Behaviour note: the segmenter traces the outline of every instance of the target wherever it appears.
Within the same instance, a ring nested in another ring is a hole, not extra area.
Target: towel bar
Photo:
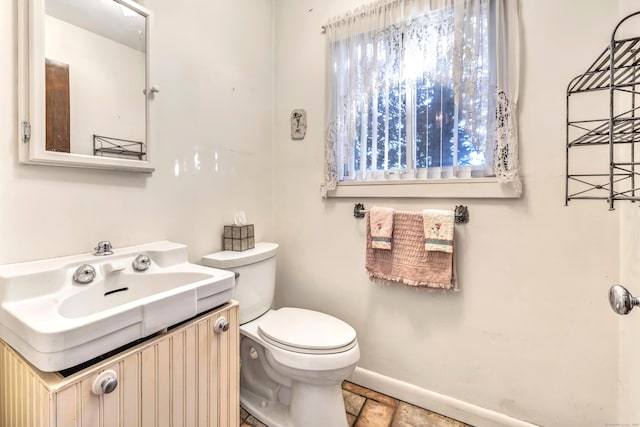
[[[454,211],[455,223],[469,223],[469,212],[467,206],[461,205],[457,205]],[[356,203],[354,207],[353,214],[355,218],[364,218],[367,211],[362,203]]]

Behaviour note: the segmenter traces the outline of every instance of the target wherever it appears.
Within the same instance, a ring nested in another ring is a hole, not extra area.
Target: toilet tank
[[[262,315],[272,307],[275,289],[276,255],[278,244],[266,242],[255,243],[255,248],[240,252],[234,251],[222,251],[203,256],[201,261],[203,265],[232,271],[236,273],[234,292],[233,298],[239,302],[240,319],[238,323],[242,324],[251,321]]]

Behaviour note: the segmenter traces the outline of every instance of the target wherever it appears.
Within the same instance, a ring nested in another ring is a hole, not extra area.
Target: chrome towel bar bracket
[[[454,212],[455,223],[469,223],[469,214],[468,207],[463,205],[456,205]],[[356,203],[354,207],[353,214],[355,218],[364,218],[366,214],[366,210],[363,203]]]

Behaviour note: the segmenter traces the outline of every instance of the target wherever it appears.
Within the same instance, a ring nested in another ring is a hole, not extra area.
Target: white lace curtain
[[[321,193],[326,196],[348,172],[353,161],[356,135],[363,104],[371,99],[373,93],[411,83],[420,78],[427,78],[432,82],[451,85],[456,103],[466,116],[464,122],[474,144],[487,144],[486,157],[488,172],[503,182],[513,183],[516,189],[520,191],[516,119],[519,71],[519,30],[517,0],[383,0],[360,8],[331,20],[326,26],[327,50],[327,122],[325,157],[325,175]],[[488,28],[478,24],[483,17],[487,19]],[[479,113],[483,106],[485,115]]]

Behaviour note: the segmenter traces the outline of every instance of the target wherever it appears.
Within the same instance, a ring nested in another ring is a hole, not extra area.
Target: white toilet
[[[326,314],[310,310],[287,307],[276,310],[272,309],[275,286],[275,280],[277,243],[256,243],[255,248],[241,252],[225,251],[204,256],[201,261],[204,265],[234,271],[236,275],[235,299],[240,302],[240,357],[241,361],[240,380],[240,400],[243,407],[254,416],[271,427],[347,427],[347,422],[340,383],[353,372],[360,356],[355,330],[345,322]]]

